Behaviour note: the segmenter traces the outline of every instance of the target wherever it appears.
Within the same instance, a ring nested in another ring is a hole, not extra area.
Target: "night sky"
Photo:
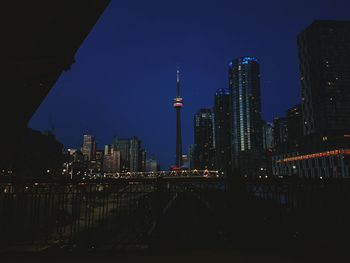
[[[33,117],[29,124],[32,128],[45,131],[54,127],[54,132],[59,140],[68,148],[77,148],[81,146],[84,133],[95,134],[99,149],[112,141],[113,136],[124,137],[136,136],[141,139],[149,157],[154,154],[165,170],[175,160],[175,111],[172,107],[172,101],[176,92],[176,68],[178,64],[181,69],[182,93],[185,105],[182,111],[183,153],[186,153],[189,144],[193,143],[193,116],[198,109],[213,106],[214,94],[217,89],[228,87],[227,71],[229,59],[247,55],[258,57],[261,71],[261,86],[263,118],[269,122],[276,116],[283,115],[286,109],[300,101],[300,91],[296,35],[316,19],[350,20],[350,0],[306,0],[268,1],[255,0],[249,1],[203,0],[199,1],[187,0],[168,1],[160,0],[131,0],[119,1],[112,1],[76,54],[76,61],[71,70],[63,74]]]

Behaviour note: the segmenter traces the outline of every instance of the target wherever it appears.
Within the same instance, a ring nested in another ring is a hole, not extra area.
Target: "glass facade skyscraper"
[[[245,174],[254,172],[256,163],[254,160],[259,159],[258,156],[262,149],[262,128],[261,109],[260,86],[260,68],[257,58],[253,57],[241,57],[231,61],[229,64],[229,86],[231,95],[232,113],[232,137],[233,155],[235,162],[235,164],[241,168]]]

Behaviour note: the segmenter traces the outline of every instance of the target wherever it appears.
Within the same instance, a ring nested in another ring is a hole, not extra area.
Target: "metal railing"
[[[177,221],[169,215],[192,213],[191,209],[200,209],[204,217],[210,217],[210,226],[216,229],[210,230],[202,221],[208,222],[206,218],[199,219],[193,226],[200,225],[202,230],[195,232],[194,236],[212,231],[207,240],[214,235],[229,247],[276,246],[303,246],[336,245],[345,244],[350,232],[350,179],[272,179],[254,180],[250,179],[234,180],[214,176],[204,177],[179,176],[163,177],[158,176],[149,178],[130,177],[126,178],[107,178],[99,180],[75,181],[8,181],[0,182],[0,248],[7,250],[31,247],[40,250],[63,248],[105,249],[146,248],[152,243],[160,243],[162,238],[167,238],[167,228],[176,228]],[[167,220],[173,222],[167,226]],[[153,242],[155,235],[159,239]]]

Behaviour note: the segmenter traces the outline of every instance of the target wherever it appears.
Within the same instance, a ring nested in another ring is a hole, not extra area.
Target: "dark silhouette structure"
[[[298,43],[301,75],[302,95],[302,105],[304,124],[304,134],[321,133],[325,133],[333,131],[350,131],[350,94],[349,90],[350,80],[350,22],[346,21],[315,21],[306,29],[298,35]]]
[[[42,0],[30,0],[28,1],[7,1],[2,7],[2,17],[5,22],[2,43],[2,58],[0,64],[1,73],[0,84],[2,91],[2,102],[0,106],[0,117],[2,121],[1,138],[6,138],[0,150],[0,167],[7,169],[16,169],[17,157],[21,138],[28,122],[64,70],[69,70],[74,61],[74,55],[110,1],[106,0],[75,1],[63,0],[46,1]]]
[[[215,152],[214,119],[214,114],[212,109],[201,109],[195,114],[194,119],[194,132],[195,154],[195,169],[214,169],[215,165]]]
[[[215,146],[216,166],[219,171],[228,174],[230,168],[232,164],[231,146],[232,148],[231,133],[232,129],[231,122],[231,115],[230,94],[228,89],[220,89],[216,91],[214,101],[214,110],[215,122]]]
[[[181,109],[183,106],[183,100],[180,95],[180,72],[178,67],[177,72],[177,82],[176,88],[177,86],[177,92],[176,97],[173,102],[173,107],[175,108],[176,112],[176,156],[175,165],[174,169],[179,168],[183,165],[182,160],[182,144],[181,123]]]

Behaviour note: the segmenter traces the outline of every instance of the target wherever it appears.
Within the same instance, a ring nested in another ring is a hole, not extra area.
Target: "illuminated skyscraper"
[[[262,128],[261,109],[260,86],[260,70],[257,58],[253,57],[241,57],[231,61],[229,64],[229,86],[231,95],[232,109],[232,140],[234,159],[235,163],[241,170],[244,175],[253,174],[258,168],[259,153],[262,151]]]
[[[180,95],[180,72],[178,68],[177,70],[177,80],[176,84],[177,88],[177,93],[176,97],[173,102],[173,107],[175,108],[176,112],[176,153],[175,166],[177,169],[181,167],[183,163],[182,162],[182,145],[181,124],[181,109],[183,106],[183,100]]]

